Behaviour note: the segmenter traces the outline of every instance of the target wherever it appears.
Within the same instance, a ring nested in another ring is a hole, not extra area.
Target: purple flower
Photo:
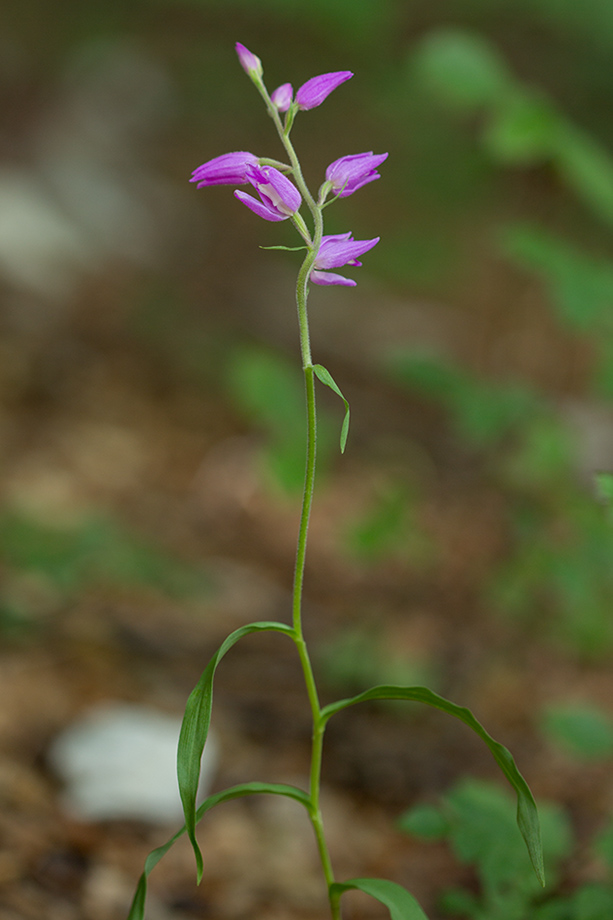
[[[356,282],[343,276],[326,270],[346,265],[358,267],[362,264],[356,258],[374,247],[379,241],[379,237],[369,240],[354,240],[351,232],[343,234],[323,236],[321,244],[309,278],[313,283],[323,285],[334,285],[355,286]]]
[[[310,79],[298,89],[295,100],[297,105],[300,110],[308,110],[318,106],[324,101],[329,94],[341,84],[353,76],[352,72],[344,71],[324,74]]]
[[[376,155],[371,151],[364,153],[341,157],[329,165],[326,170],[326,178],[332,185],[332,190],[342,197],[348,196],[364,185],[381,177],[375,169],[388,158],[388,153]]]
[[[193,171],[192,178],[188,181],[198,183],[197,188],[205,186],[228,184],[245,184],[247,180],[247,169],[258,164],[259,160],[256,156],[248,152],[241,151],[222,155],[206,162]]]
[[[250,77],[261,77],[263,74],[263,69],[261,61],[256,55],[251,52],[243,45],[239,42],[236,42],[235,47],[241,65]]]
[[[271,95],[271,101],[280,112],[284,112],[288,110],[291,104],[293,95],[293,89],[291,83],[285,83],[273,91]]]
[[[301,195],[289,179],[273,167],[267,166],[250,166],[246,172],[247,180],[252,184],[259,194],[261,202],[250,195],[239,190],[234,191],[234,195],[255,213],[266,220],[275,221],[280,221],[288,218],[299,209],[302,201]]]

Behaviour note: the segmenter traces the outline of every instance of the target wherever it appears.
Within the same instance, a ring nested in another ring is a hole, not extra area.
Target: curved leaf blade
[[[415,898],[404,888],[400,885],[391,881],[382,879],[359,878],[340,883],[333,883],[330,887],[330,896],[337,901],[344,892],[350,890],[360,890],[371,896],[386,906],[390,912],[391,920],[429,920]]]
[[[334,393],[340,397],[344,404],[345,408],[345,414],[341,429],[340,442],[340,448],[342,453],[344,453],[348,436],[350,417],[350,408],[347,400],[327,369],[323,365],[317,364],[313,366],[313,370],[318,379],[325,385],[329,387]]]
[[[256,794],[272,794],[285,796],[296,800],[309,811],[311,802],[307,794],[300,788],[284,784],[274,784],[258,782],[251,782],[233,786],[218,793],[208,796],[198,808],[196,814],[196,822],[200,821],[205,812],[217,805],[235,798]],[[149,853],[145,861],[144,870],[139,880],[127,920],[144,920],[144,914],[148,877],[157,864],[169,850],[176,841],[188,830],[184,824],[167,842]]]
[[[327,706],[322,711],[322,719],[325,723],[333,714],[358,703],[367,701],[396,699],[425,703],[459,719],[467,725],[485,742],[501,770],[516,792],[517,798],[517,824],[526,844],[529,856],[536,875],[541,884],[545,885],[543,858],[540,829],[537,807],[527,782],[519,771],[509,750],[501,744],[493,739],[469,709],[455,704],[425,687],[407,687],[387,685],[380,685],[351,698],[338,701]]]
[[[253,632],[276,631],[294,637],[294,630],[286,624],[269,621],[248,624],[232,632],[224,641],[209,662],[196,686],[187,701],[179,738],[177,756],[177,775],[180,795],[183,806],[186,828],[196,858],[198,883],[201,879],[203,870],[203,861],[201,852],[195,836],[197,792],[200,778],[201,760],[210,725],[213,691],[213,680],[218,664],[232,646],[243,637]]]

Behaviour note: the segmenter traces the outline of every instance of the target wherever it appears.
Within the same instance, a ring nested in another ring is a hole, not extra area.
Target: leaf
[[[308,247],[304,246],[291,247],[283,245],[272,245],[270,246],[260,246],[258,247],[264,250],[276,250],[293,251],[297,251],[306,250]]]
[[[448,834],[450,829],[449,821],[440,808],[429,804],[420,804],[412,808],[401,816],[396,823],[397,827],[404,832],[425,840],[440,840]]]
[[[551,158],[557,149],[562,120],[549,101],[523,89],[516,91],[492,113],[484,134],[484,140],[489,151],[498,160],[505,164],[528,165],[542,162]]]
[[[293,638],[294,632],[292,628],[282,623],[266,621],[248,624],[232,632],[224,641],[209,662],[196,686],[189,697],[186,706],[179,738],[177,756],[177,777],[185,818],[186,830],[193,848],[196,860],[198,883],[201,879],[203,870],[202,855],[195,836],[196,818],[196,803],[200,774],[201,760],[209,728],[211,716],[214,674],[220,661],[231,647],[243,637],[253,632],[276,631],[284,633]]]
[[[207,797],[196,811],[196,822],[200,821],[205,812],[217,805],[236,798],[254,794],[271,794],[282,795],[300,802],[305,808],[310,809],[310,800],[306,792],[296,787],[284,784],[273,784],[257,782],[236,785]],[[172,836],[166,843],[150,852],[145,861],[144,870],[139,880],[127,920],[143,920],[148,878],[151,872],[176,841],[186,832],[187,828],[185,824],[181,829]]]
[[[600,472],[595,475],[596,484],[599,496],[607,505],[611,505],[613,502],[613,474],[609,472]]]
[[[613,263],[609,260],[593,256],[570,244],[559,237],[529,223],[516,223],[504,228],[501,237],[501,243],[504,254],[520,267],[533,272],[542,279],[560,319],[572,329],[584,333],[600,329],[609,321],[613,299]]]
[[[341,452],[344,453],[348,435],[350,416],[350,408],[347,400],[327,369],[321,365],[317,364],[312,366],[314,373],[320,381],[331,389],[341,398],[345,406],[345,414],[341,430],[340,443]]]
[[[414,897],[404,888],[398,884],[388,880],[380,879],[359,878],[340,883],[333,883],[330,887],[331,898],[338,901],[343,893],[349,890],[360,890],[384,904],[389,910],[392,920],[427,920],[426,915]]]
[[[505,98],[514,82],[502,58],[491,43],[476,33],[456,28],[438,29],[426,37],[419,47],[414,59],[418,75],[439,98],[461,111],[471,112],[481,107],[496,105]]]
[[[559,141],[556,158],[556,166],[563,180],[593,212],[598,217],[609,224],[613,223],[613,160],[607,150],[601,146],[588,135],[571,125],[567,125],[565,130]]]
[[[587,760],[597,761],[610,758],[613,754],[613,722],[607,714],[597,706],[584,704],[551,706],[543,713],[542,726],[551,739],[560,744],[572,753]]]
[[[517,823],[526,845],[535,873],[541,884],[545,885],[542,847],[538,814],[535,801],[526,781],[517,768],[514,760],[507,748],[493,739],[468,708],[459,706],[444,698],[425,687],[410,687],[382,685],[370,689],[352,698],[338,701],[323,708],[321,715],[323,725],[335,713],[360,702],[395,699],[419,702],[432,706],[463,721],[485,742],[505,776],[517,793]]]

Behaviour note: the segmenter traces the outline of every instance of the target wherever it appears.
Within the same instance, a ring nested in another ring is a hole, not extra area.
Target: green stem
[[[298,275],[297,288],[297,303],[301,349],[305,381],[307,417],[307,450],[305,480],[298,538],[293,591],[292,619],[295,636],[294,640],[298,650],[313,718],[312,746],[309,793],[311,802],[310,816],[315,835],[328,892],[335,881],[329,852],[325,838],[320,803],[320,788],[324,725],[321,718],[321,709],[311,662],[302,629],[302,600],[309,520],[313,500],[316,465],[317,425],[315,390],[315,377],[311,356],[307,308],[308,278],[315,257],[310,252],[305,259]],[[339,920],[340,916],[338,902],[329,899],[333,920]],[[315,239],[321,239],[321,214],[318,227],[316,223]]]
[[[309,813],[315,836],[328,891],[332,920],[341,920],[338,899],[331,898],[330,889],[335,880],[329,852],[325,838],[320,803],[320,790],[323,738],[325,723],[321,717],[321,709],[312,666],[302,629],[302,600],[309,521],[313,498],[316,466],[317,422],[315,392],[315,378],[311,353],[307,306],[309,277],[321,244],[323,233],[322,207],[316,203],[305,182],[297,155],[289,138],[293,118],[288,118],[285,128],[262,80],[258,78],[254,82],[264,101],[290,161],[292,176],[313,218],[314,230],[312,240],[301,216],[296,214],[293,223],[307,244],[307,254],[298,274],[296,296],[301,355],[305,382],[307,418],[307,442],[305,480],[299,528],[294,576],[292,607],[293,636],[301,663],[313,720],[312,747],[309,790],[310,804]]]
[[[309,789],[310,805],[309,813],[327,886],[331,912],[333,920],[341,920],[338,899],[331,898],[330,889],[335,880],[329,852],[324,832],[320,801],[321,769],[325,723],[321,717],[321,708],[310,658],[303,634],[302,621],[302,602],[308,531],[315,481],[317,437],[317,421],[315,391],[315,379],[311,351],[307,306],[309,277],[320,246],[323,234],[323,218],[321,206],[316,203],[305,182],[297,155],[289,138],[290,121],[286,130],[283,125],[277,109],[272,103],[263,83],[257,82],[257,87],[264,100],[292,166],[292,176],[312,216],[314,230],[312,240],[308,237],[304,221],[294,222],[298,230],[306,241],[308,251],[298,274],[296,293],[300,346],[305,383],[307,424],[307,442],[305,480],[299,528],[293,586],[292,617],[294,636],[303,672],[313,720],[312,746]]]

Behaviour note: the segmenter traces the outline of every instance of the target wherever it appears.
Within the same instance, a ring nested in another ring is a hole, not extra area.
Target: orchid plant
[[[288,163],[242,151],[227,153],[199,165],[190,179],[198,188],[216,185],[251,185],[258,197],[236,188],[233,195],[260,218],[273,222],[290,220],[303,243],[297,247],[278,246],[269,248],[305,250],[305,255],[297,276],[296,299],[300,345],[306,392],[306,470],[293,583],[291,624],[270,621],[249,623],[231,633],[212,657],[187,702],[178,745],[177,776],[186,824],[169,840],[149,854],[132,903],[129,920],[144,919],[148,875],[181,834],[187,833],[195,855],[198,882],[203,876],[203,858],[196,837],[196,825],[211,807],[238,797],[270,793],[291,798],[305,809],[313,829],[333,920],[340,920],[340,895],[351,889],[359,889],[385,904],[394,920],[425,920],[425,914],[415,898],[398,883],[388,880],[361,878],[337,881],[326,839],[320,803],[321,770],[324,734],[328,721],[339,712],[360,702],[391,699],[425,703],[465,722],[485,743],[517,795],[517,821],[538,879],[544,881],[538,816],[534,799],[510,752],[490,736],[469,709],[455,704],[425,687],[382,685],[366,690],[358,695],[322,706],[302,626],[302,602],[308,529],[314,489],[317,438],[316,379],[341,397],[346,409],[340,437],[341,452],[345,450],[349,425],[349,405],[327,368],[312,361],[307,308],[309,284],[355,286],[355,281],[334,271],[343,266],[360,267],[359,257],[379,243],[379,237],[355,241],[351,232],[324,235],[324,208],[380,178],[378,170],[389,154],[368,152],[339,157],[329,165],[316,197],[308,189],[290,135],[297,114],[319,107],[335,89],[354,76],[349,70],[328,73],[308,79],[295,93],[288,82],[269,93],[263,79],[263,69],[260,59],[240,43],[235,44],[240,63],[261,96],[284,149]],[[312,739],[309,781],[306,787],[249,781],[217,792],[198,803],[200,766],[211,718],[214,674],[222,658],[243,636],[264,631],[279,632],[294,643],[303,674],[312,716]],[[309,213],[311,230],[301,212],[304,203]]]

